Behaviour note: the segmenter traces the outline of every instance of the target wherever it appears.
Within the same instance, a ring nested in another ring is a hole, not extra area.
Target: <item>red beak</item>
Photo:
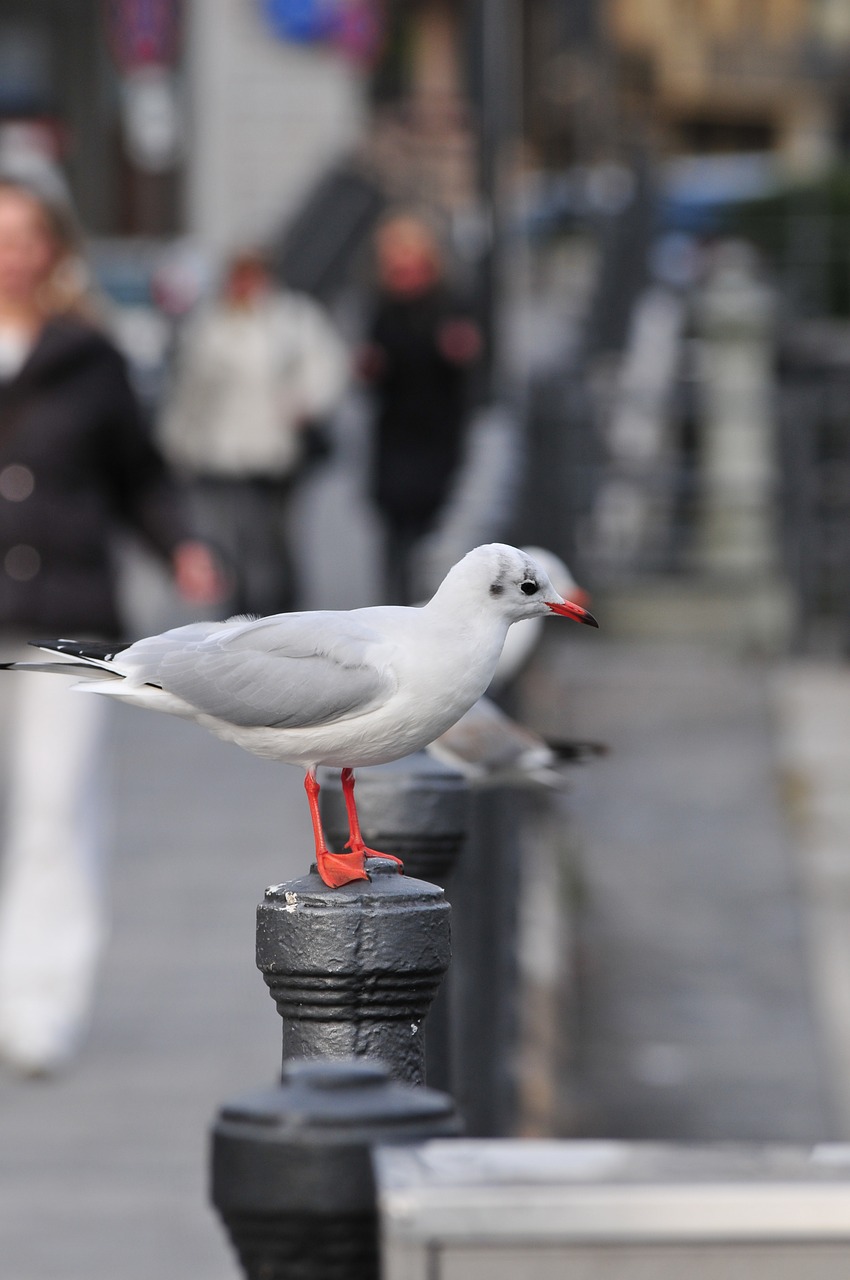
[[[562,603],[555,603],[547,601],[547,605],[551,611],[560,616],[565,616],[584,624],[597,628],[599,624],[592,614],[580,605],[569,601]]]

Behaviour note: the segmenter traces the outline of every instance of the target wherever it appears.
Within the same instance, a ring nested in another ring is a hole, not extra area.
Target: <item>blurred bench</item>
[[[382,1280],[640,1280],[835,1280],[850,1274],[850,1147],[841,1145],[805,1149],[782,1147],[700,1147],[594,1141],[438,1140],[410,1147],[378,1148],[374,1156],[382,1240]]]

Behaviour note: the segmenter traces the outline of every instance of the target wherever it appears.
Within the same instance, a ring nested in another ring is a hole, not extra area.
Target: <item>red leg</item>
[[[331,853],[328,849],[321,822],[318,803],[319,788],[315,768],[307,769],[305,780],[305,789],[307,794],[313,829],[317,867],[321,878],[329,887],[339,887],[348,882],[369,878],[365,870],[365,856],[357,851],[342,855]]]
[[[374,857],[396,862],[400,868],[404,865],[399,858],[370,848],[366,846],[362,836],[354,796],[354,787],[355,783],[353,768],[343,768],[341,772],[341,779],[343,795],[345,802],[349,826],[349,839],[346,843],[346,848],[350,849],[353,854],[357,854],[366,858]]]

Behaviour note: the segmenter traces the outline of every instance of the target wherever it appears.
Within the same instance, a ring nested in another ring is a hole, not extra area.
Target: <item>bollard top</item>
[[[396,905],[447,906],[443,887],[399,873],[398,865],[388,860],[370,859],[368,865],[369,880],[353,881],[336,888],[329,888],[321,879],[313,863],[308,874],[297,879],[267,887],[264,894],[264,902],[266,906],[295,910],[299,905],[349,907],[354,904],[369,905],[380,899],[385,906]]]
[[[218,1125],[274,1133],[276,1140],[292,1140],[309,1144],[330,1137],[335,1141],[360,1142],[416,1140],[422,1128],[433,1134],[435,1124],[446,1136],[460,1131],[452,1098],[431,1089],[398,1084],[381,1061],[360,1059],[324,1060],[286,1060],[280,1086],[258,1089],[223,1104],[219,1114]]]
[[[289,1059],[284,1062],[282,1072],[282,1082],[291,1084],[306,1083],[311,1089],[326,1090],[353,1089],[360,1090],[386,1084],[391,1077],[387,1067],[377,1060],[352,1059],[339,1061],[312,1061],[300,1059]]]
[[[430,1089],[393,1082],[384,1064],[376,1060],[323,1060],[286,1061],[280,1085],[256,1090],[223,1104],[212,1130],[211,1190],[213,1202],[223,1214],[303,1214],[328,1216],[375,1212],[375,1195],[371,1159],[372,1146],[424,1141],[436,1137],[454,1137],[461,1131],[452,1098]]]

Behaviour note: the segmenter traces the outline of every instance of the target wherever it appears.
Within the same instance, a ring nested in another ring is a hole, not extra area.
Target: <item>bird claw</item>
[[[350,839],[346,843],[344,847],[350,850],[352,854],[361,856],[366,859],[373,858],[392,862],[403,868],[403,861],[397,856],[373,849],[360,843],[354,842]]]

